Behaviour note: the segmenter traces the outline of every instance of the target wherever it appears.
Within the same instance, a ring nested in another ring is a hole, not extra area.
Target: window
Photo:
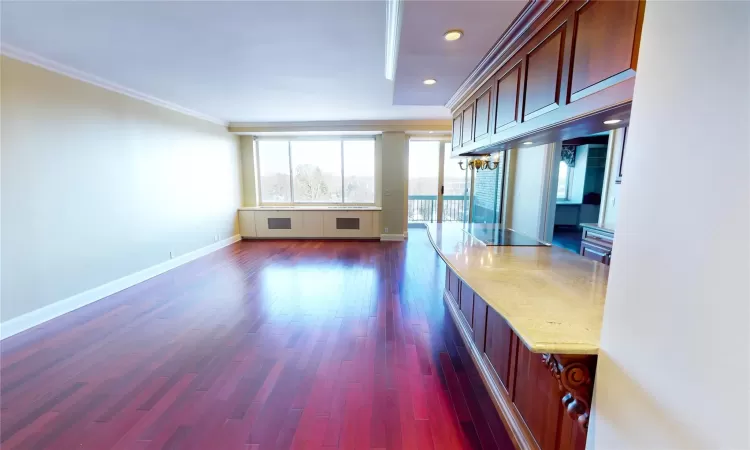
[[[357,141],[343,141],[343,151],[344,203],[374,203],[375,199],[375,162],[374,141],[370,140],[361,140]]]
[[[565,200],[569,199],[569,195],[571,178],[571,168],[564,161],[560,161],[559,165],[558,174],[557,199],[561,199]]]
[[[342,158],[340,141],[290,141],[293,177],[294,197],[295,202],[341,203],[342,199]]]
[[[289,161],[288,142],[282,141],[258,141],[259,183],[261,195],[261,202],[274,203],[286,203],[291,202],[290,165]]]
[[[375,162],[374,139],[355,139],[321,140],[303,139],[281,140],[259,139],[257,143],[258,153],[258,172],[261,203],[340,203],[373,204],[375,200]]]

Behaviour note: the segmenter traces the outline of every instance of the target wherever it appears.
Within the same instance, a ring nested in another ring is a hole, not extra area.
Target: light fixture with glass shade
[[[492,156],[486,155],[474,159],[470,159],[466,162],[468,163],[467,167],[464,167],[464,161],[459,161],[458,164],[463,171],[468,169],[477,171],[482,170],[496,170],[499,166],[499,162],[500,152],[492,154]]]

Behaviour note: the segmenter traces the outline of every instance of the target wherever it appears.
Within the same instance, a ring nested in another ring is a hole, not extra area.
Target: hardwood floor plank
[[[5,340],[0,347],[0,441],[3,449],[243,449],[464,449],[513,448],[442,301],[445,268],[422,230],[412,229],[408,242],[260,241],[238,243]]]

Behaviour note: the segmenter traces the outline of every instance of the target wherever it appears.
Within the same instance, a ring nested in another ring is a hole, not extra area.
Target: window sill
[[[240,211],[380,211],[383,209],[377,206],[337,205],[294,205],[292,206],[266,206],[244,207],[239,208]]]

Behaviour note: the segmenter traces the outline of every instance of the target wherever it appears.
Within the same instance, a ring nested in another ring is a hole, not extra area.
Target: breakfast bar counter
[[[609,267],[592,261],[567,250],[551,246],[488,246],[464,230],[462,224],[430,224],[427,228],[434,247],[450,269],[492,308],[504,318],[531,352],[538,353],[576,354],[596,354],[598,350]],[[473,227],[483,227],[476,223]],[[488,228],[496,225],[483,225]]]
[[[609,266],[585,258],[567,250],[551,246],[496,224],[428,224],[427,231],[434,248],[446,264],[444,302],[496,408],[517,448],[535,450],[584,450],[586,441]]]

